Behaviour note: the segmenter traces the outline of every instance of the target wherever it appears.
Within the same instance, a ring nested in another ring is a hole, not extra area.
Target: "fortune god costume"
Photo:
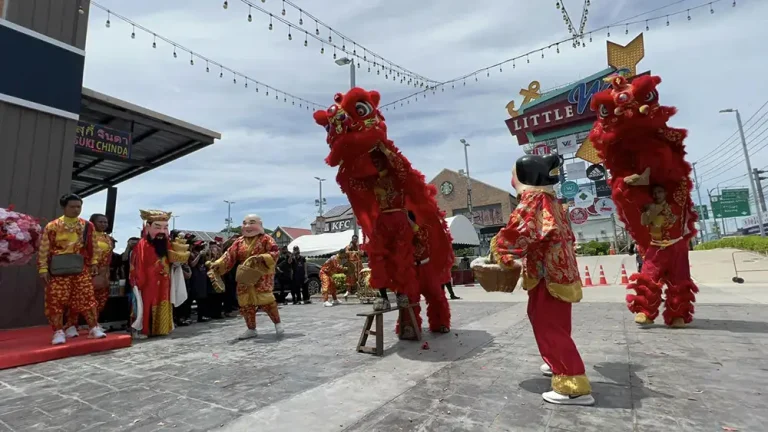
[[[326,159],[328,165],[339,168],[336,179],[341,189],[347,196],[357,220],[368,242],[365,246],[371,270],[371,285],[380,291],[381,297],[374,302],[374,310],[384,310],[390,307],[385,290],[390,288],[398,294],[398,305],[403,306],[418,293],[413,246],[413,232],[407,216],[409,209],[430,231],[429,240],[435,267],[442,272],[453,263],[451,239],[435,198],[437,192],[434,186],[427,184],[423,175],[411,166],[408,160],[387,136],[387,127],[378,108],[380,97],[379,92],[353,88],[348,93],[335,95],[333,104],[328,109],[314,112],[314,120],[326,129],[330,152]]]
[[[45,289],[45,314],[54,332],[52,344],[56,345],[65,343],[64,324],[64,312],[68,309],[75,317],[83,315],[90,329],[89,338],[101,338],[106,336],[98,325],[97,320],[93,283],[90,267],[98,264],[98,258],[95,254],[97,240],[93,235],[95,228],[92,223],[83,219],[63,216],[46,224],[41,240],[37,265],[39,274],[50,274]],[[53,258],[70,254],[83,256],[84,267],[79,273],[64,275],[56,275],[49,272]],[[69,337],[78,336],[75,328],[74,333],[70,332]]]
[[[130,282],[134,292],[134,302],[132,310],[132,328],[139,338],[167,335],[173,330],[173,293],[179,289],[173,281],[179,278],[172,278],[172,271],[182,270],[171,261],[169,252],[172,250],[168,226],[172,213],[158,210],[140,210],[140,216],[145,223],[143,228],[142,237],[132,251],[131,256]]]
[[[611,88],[597,94],[592,99],[592,108],[600,115],[589,135],[612,178],[611,182],[612,194],[620,218],[638,246],[638,252],[645,255],[642,271],[631,276],[627,288],[636,291],[626,297],[629,310],[635,314],[637,324],[651,324],[657,318],[662,300],[662,286],[667,284],[664,319],[668,326],[681,327],[693,320],[695,296],[698,290],[690,275],[687,244],[696,234],[695,223],[697,219],[690,193],[693,186],[690,176],[692,167],[685,159],[684,141],[688,131],[667,126],[667,122],[676,112],[675,108],[660,105],[656,87],[662,80],[656,76],[639,76],[629,81],[621,76],[611,76]]]
[[[321,267],[319,273],[324,306],[328,307],[336,305],[340,303],[337,298],[337,283],[334,279],[334,275],[341,274],[345,276],[344,283],[348,294],[353,282],[350,274],[355,268],[349,268],[353,265],[349,260],[349,253],[345,250],[343,254],[339,253],[329,258]],[[334,300],[331,303],[330,299]]]
[[[273,293],[275,269],[276,262],[280,253],[277,244],[273,238],[264,232],[261,219],[254,215],[249,215],[243,220],[242,237],[236,239],[219,259],[211,263],[207,263],[210,269],[209,276],[213,278],[218,277],[228,272],[237,265],[241,266],[253,264],[261,270],[261,276],[255,280],[247,280],[241,276],[241,272],[238,267],[237,286],[237,294],[240,312],[244,318],[247,329],[239,338],[244,340],[258,336],[256,328],[256,313],[258,309],[264,310],[274,324],[278,336],[283,335],[283,330],[277,303]]]
[[[582,299],[582,287],[574,250],[574,236],[564,210],[556,198],[553,186],[558,182],[557,172],[559,161],[556,155],[545,156],[524,156],[517,161],[513,173],[513,185],[517,191],[519,203],[510,216],[508,223],[491,241],[491,252],[493,260],[503,267],[512,268],[514,259],[523,259],[523,288],[528,291],[528,315],[540,353],[546,364],[541,367],[542,372],[552,376],[552,391],[542,394],[543,398],[549,403],[575,405],[590,405],[594,402],[583,362],[571,335],[571,316],[572,304]]]

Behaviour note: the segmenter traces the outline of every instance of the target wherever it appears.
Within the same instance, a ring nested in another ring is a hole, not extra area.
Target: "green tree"
[[[231,227],[230,231],[234,234],[241,235],[242,233],[242,229],[241,225],[236,227]],[[269,229],[264,229],[266,233],[271,235],[274,231]],[[228,232],[227,231],[227,228],[226,227],[219,232],[224,233]]]

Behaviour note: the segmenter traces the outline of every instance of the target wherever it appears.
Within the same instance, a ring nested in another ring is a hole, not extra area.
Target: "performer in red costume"
[[[662,300],[662,286],[667,285],[664,316],[665,325],[681,328],[692,321],[697,287],[691,278],[688,260],[688,241],[697,234],[694,225],[697,219],[690,193],[693,186],[690,176],[692,167],[684,158],[686,153],[683,142],[687,134],[687,130],[668,127],[667,122],[676,112],[675,108],[660,105],[656,87],[662,80],[656,76],[640,76],[628,81],[623,75],[610,76],[611,88],[597,94],[592,99],[592,108],[600,115],[589,136],[611,175],[612,197],[616,204],[618,215],[631,235],[637,242],[638,252],[644,254],[642,272],[633,274],[627,287],[637,293],[627,295],[628,309],[635,314],[635,321],[641,325],[652,324],[657,317]]]
[[[528,315],[540,353],[545,363],[540,369],[545,375],[552,376],[552,390],[542,394],[543,399],[550,403],[570,405],[594,405],[589,381],[585,374],[585,367],[577,348],[571,336],[571,320],[572,304],[580,301],[582,297],[582,286],[574,250],[575,239],[563,207],[557,200],[553,186],[558,180],[557,172],[559,161],[556,155],[542,156],[525,156],[517,160],[513,173],[512,185],[517,191],[519,203],[510,216],[508,223],[491,241],[491,260],[504,268],[513,268],[514,260],[524,258],[522,287],[528,291]]]
[[[429,232],[430,252],[435,268],[442,272],[453,263],[453,253],[448,229],[435,199],[437,190],[426,182],[423,174],[412,167],[409,161],[387,137],[386,123],[378,108],[380,97],[379,92],[353,88],[348,93],[335,95],[333,104],[327,110],[314,112],[315,121],[326,128],[330,152],[326,160],[327,165],[339,168],[336,180],[349,200],[358,223],[369,241],[366,245],[371,271],[371,285],[380,291],[381,297],[374,302],[374,310],[390,309],[385,289],[390,288],[398,294],[398,306],[404,306],[418,293],[413,246],[413,231],[406,212],[411,210]]]
[[[441,284],[445,273],[437,273],[432,265],[428,226],[418,226],[413,212],[409,212],[408,216],[415,229],[414,236],[414,257],[419,288],[418,293],[411,298],[411,303],[419,303],[421,294],[425,298],[427,305],[427,313],[429,328],[431,332],[450,333],[450,308]],[[405,337],[415,338],[415,332],[407,327],[412,326],[410,317],[406,315],[399,320],[395,332]],[[416,325],[420,328],[422,324],[420,313],[422,307],[416,306],[414,310],[417,321]],[[400,328],[404,329],[402,334]]]

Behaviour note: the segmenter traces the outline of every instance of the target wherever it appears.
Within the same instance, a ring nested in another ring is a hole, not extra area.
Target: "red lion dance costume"
[[[437,282],[453,264],[452,242],[443,214],[438,207],[435,197],[437,192],[434,186],[427,184],[422,173],[412,167],[409,161],[387,137],[387,130],[384,118],[378,109],[380,93],[353,87],[347,94],[336,93],[334,103],[327,110],[314,112],[314,120],[326,129],[330,152],[325,161],[330,166],[339,168],[336,179],[343,193],[347,195],[358,223],[369,240],[366,246],[371,272],[371,285],[382,294],[374,303],[374,310],[385,310],[391,308],[386,293],[387,287],[396,293],[399,307],[418,302],[421,294],[430,299],[429,293],[423,293],[423,287],[435,287],[439,290],[440,284],[420,284],[418,280],[424,280],[424,274],[417,275],[414,242],[414,232],[418,230],[408,216],[408,211],[412,212],[421,229],[428,231],[430,265],[418,271],[422,274],[427,268]],[[399,334],[401,339],[411,339],[416,335],[408,319],[401,326]],[[429,316],[450,318],[447,301],[443,303],[444,310]],[[429,328],[449,327],[449,323],[439,323]],[[414,312],[419,316],[420,306]]]
[[[638,76],[630,82],[622,76],[610,76],[611,88],[596,94],[590,103],[599,116],[590,134],[590,138],[611,175],[612,196],[620,218],[644,255],[644,262],[641,273],[632,274],[628,287],[637,293],[627,295],[628,308],[635,314],[637,324],[651,324],[658,315],[662,299],[662,286],[666,284],[664,319],[667,326],[682,327],[692,321],[697,287],[691,279],[688,254],[688,241],[697,234],[694,225],[697,219],[691,198],[692,182],[690,178],[691,166],[685,159],[684,141],[688,131],[667,126],[667,122],[676,112],[675,108],[660,105],[656,87],[662,80],[656,76]]]

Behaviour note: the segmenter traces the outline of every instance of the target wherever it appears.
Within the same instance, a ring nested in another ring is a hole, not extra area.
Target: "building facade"
[[[311,223],[311,234],[317,234],[342,232],[349,230],[354,229],[355,223],[355,218],[351,206],[348,204],[336,206],[325,212],[322,217],[317,217],[314,222]]]
[[[431,180],[430,184],[434,185],[438,191],[437,200],[439,207],[449,216],[464,215],[472,221],[480,237],[480,252],[486,251],[490,244],[490,240],[507,222],[512,211],[517,206],[517,199],[507,191],[472,178],[472,212],[471,216],[468,207],[467,178],[464,174],[448,169],[444,169]]]
[[[300,237],[306,235],[311,235],[312,231],[310,229],[287,227],[283,227],[279,226],[273,231],[272,236],[276,242],[279,247],[288,246],[291,242]]]

